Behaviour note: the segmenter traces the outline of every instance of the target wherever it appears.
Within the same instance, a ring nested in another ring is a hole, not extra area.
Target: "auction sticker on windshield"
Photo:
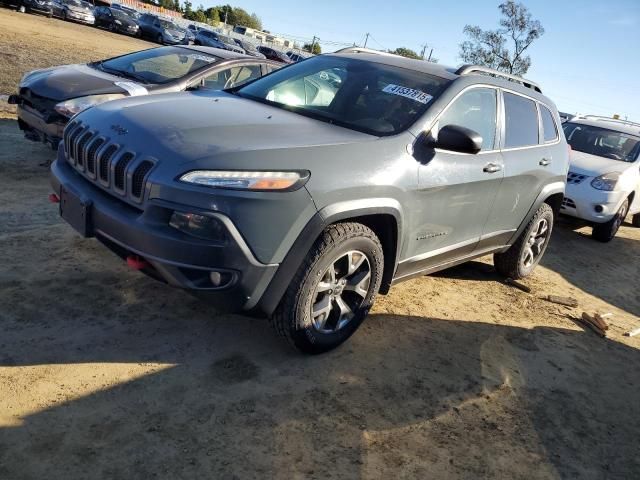
[[[434,97],[424,92],[406,87],[401,86],[392,84],[389,84],[382,90],[383,92],[401,96],[414,100],[421,103],[426,104]]]

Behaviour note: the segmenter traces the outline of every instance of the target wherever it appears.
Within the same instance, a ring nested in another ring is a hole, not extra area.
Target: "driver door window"
[[[482,151],[495,150],[497,107],[497,90],[490,88],[472,88],[464,93],[450,104],[444,113],[440,118],[438,124],[438,129],[448,125],[456,125],[471,129],[481,135],[483,140],[482,147]]]

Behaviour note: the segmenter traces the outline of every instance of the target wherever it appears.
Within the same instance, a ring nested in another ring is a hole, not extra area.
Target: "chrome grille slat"
[[[126,186],[126,173],[127,167],[135,157],[131,152],[126,152],[120,156],[115,165],[114,170],[114,179],[113,183],[115,188],[121,192],[125,192]]]
[[[104,138],[96,137],[91,143],[88,149],[85,164],[85,168],[92,178],[96,178],[96,155],[98,150],[105,142]]]
[[[140,200],[144,191],[145,180],[146,176],[152,168],[154,164],[148,160],[144,160],[136,167],[132,176],[131,187],[131,195],[135,198]]]
[[[76,160],[78,166],[84,168],[86,155],[86,151],[85,148],[90,139],[93,137],[94,133],[87,129],[84,134],[81,135],[77,143],[75,150],[77,155]]]
[[[68,158],[72,163],[76,164],[75,144],[76,140],[81,133],[84,129],[82,125],[80,125],[72,131],[69,136],[69,147],[67,153]]]
[[[110,144],[102,154],[99,161],[99,179],[109,185],[109,179],[110,163],[112,158],[118,149],[119,147],[114,144]]]

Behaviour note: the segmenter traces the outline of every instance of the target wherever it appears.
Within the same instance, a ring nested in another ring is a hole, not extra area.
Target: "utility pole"
[[[368,40],[368,39],[370,35],[371,34],[367,33],[366,34],[365,40],[363,48],[366,48]]]
[[[313,53],[314,49],[314,47],[316,40],[317,37],[314,34],[312,41],[310,51],[311,49],[310,53]]]
[[[426,44],[422,45],[421,58],[424,60],[426,49],[429,46],[425,43]]]
[[[432,57],[433,49],[433,47],[430,51],[429,57],[428,57],[427,61],[430,62]]]

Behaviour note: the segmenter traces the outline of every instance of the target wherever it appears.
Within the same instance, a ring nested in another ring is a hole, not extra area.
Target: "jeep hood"
[[[137,85],[132,80],[114,75],[95,69],[83,64],[76,64],[35,71],[26,75],[20,85],[20,95],[24,94],[26,89],[38,96],[53,100],[60,101],[91,95],[119,93],[127,94],[128,90],[115,84],[118,82],[123,82],[130,85]],[[142,85],[138,86],[144,89]]]
[[[607,173],[616,172],[622,173],[629,168],[632,164],[627,162],[615,160],[585,153],[580,151],[572,150],[570,154],[570,171],[589,176],[599,176]]]
[[[173,159],[183,163],[244,152],[343,144],[377,139],[377,137],[357,132],[224,92],[194,91],[127,98],[105,103],[81,113],[76,119],[105,134],[134,151],[154,156],[159,159]]]

